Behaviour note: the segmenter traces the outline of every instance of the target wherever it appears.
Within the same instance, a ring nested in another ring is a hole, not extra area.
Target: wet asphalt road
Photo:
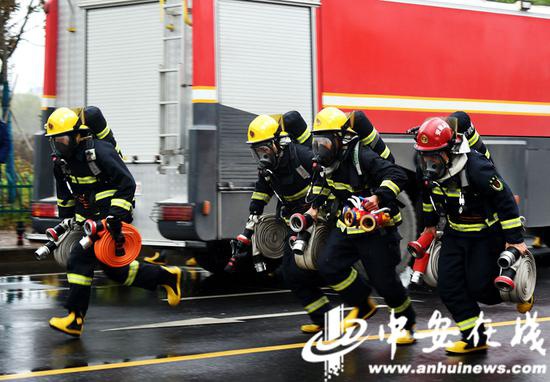
[[[306,381],[322,382],[324,377],[324,365],[305,362],[301,356],[303,345],[312,336],[299,333],[299,325],[308,321],[290,292],[280,288],[276,281],[252,278],[222,278],[211,275],[199,268],[184,267],[184,301],[176,308],[168,307],[161,292],[152,292],[115,285],[100,272],[96,273],[91,304],[81,339],[73,339],[50,329],[47,322],[51,316],[65,314],[62,305],[68,290],[66,276],[61,273],[8,276],[0,277],[0,380],[77,381]],[[393,374],[373,375],[368,365],[379,364],[463,364],[549,365],[548,357],[528,349],[530,344],[513,347],[509,344],[515,331],[514,320],[519,316],[513,304],[483,307],[484,314],[498,325],[492,339],[502,343],[501,347],[492,349],[486,354],[463,357],[449,357],[441,349],[425,354],[422,349],[432,345],[430,338],[420,339],[416,345],[398,348],[394,361],[390,357],[390,345],[377,339],[370,339],[345,357],[343,373],[330,381],[392,380],[412,377]],[[545,265],[539,265],[536,311],[545,348],[550,345],[550,269]],[[428,328],[429,319],[435,308],[449,316],[434,292],[418,290],[411,293],[417,311],[419,333]],[[494,375],[449,375],[431,374],[420,377],[426,381],[443,381],[489,380]],[[549,381],[549,371],[545,374],[506,374],[496,377],[502,380]],[[382,308],[369,322],[368,335],[377,335],[379,326],[388,324],[388,311]],[[34,268],[27,273],[36,273],[40,270],[38,262]],[[330,294],[331,299],[338,304],[337,296]]]

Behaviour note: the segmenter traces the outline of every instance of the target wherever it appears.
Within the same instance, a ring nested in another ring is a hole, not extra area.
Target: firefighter
[[[334,194],[341,208],[350,196],[366,197],[365,207],[369,212],[387,206],[391,211],[391,220],[389,225],[367,233],[363,229],[346,226],[342,214],[336,221],[318,261],[319,272],[332,289],[340,294],[344,302],[354,307],[345,320],[345,327],[351,326],[349,319],[367,319],[376,313],[377,307],[371,296],[372,286],[383,297],[397,317],[406,317],[405,334],[396,341],[401,345],[414,343],[415,312],[405,289],[396,274],[395,269],[401,258],[399,248],[400,236],[396,227],[402,221],[396,197],[404,187],[407,181],[407,177],[404,171],[389,160],[383,159],[349,130],[350,120],[341,110],[329,106],[317,114],[313,128],[313,144],[314,162],[321,171],[314,175],[313,186],[314,199],[309,213],[314,216],[329,194]],[[351,266],[359,260],[363,262],[369,281],[368,285],[359,275],[356,270]]]
[[[464,135],[464,136],[468,141],[470,148],[477,151],[486,157],[493,162],[491,155],[488,149],[483,142],[479,134],[471,121],[470,116],[466,112],[462,111],[457,111],[449,114],[449,121],[454,118],[456,121],[457,132]]]
[[[438,290],[443,301],[461,331],[462,339],[445,349],[449,354],[463,354],[482,351],[488,348],[484,325],[478,327],[477,332],[473,334],[480,311],[478,302],[491,305],[502,302],[499,292],[492,282],[498,274],[497,257],[507,247],[516,247],[522,254],[527,250],[522,233],[522,226],[517,205],[509,187],[501,177],[490,160],[482,154],[469,148],[468,141],[454,131],[443,118],[430,118],[422,124],[417,134],[415,148],[419,155],[419,171],[422,175],[423,207],[425,230],[434,233],[441,215],[446,216],[447,222],[444,232],[438,266]],[[518,305],[518,311],[525,312],[532,308],[534,299],[527,303]]]
[[[250,217],[242,234],[238,235],[235,248],[237,258],[247,257],[251,250],[251,240],[254,222],[264,211],[266,205],[275,194],[277,201],[277,215],[284,219],[288,219],[293,213],[304,213],[310,206],[304,201],[310,185],[312,170],[312,154],[310,146],[298,143],[299,139],[290,141],[286,129],[294,132],[297,121],[303,120],[297,112],[292,112],[292,125],[288,127],[287,113],[281,123],[271,116],[267,115],[260,115],[251,122],[248,129],[248,143],[258,164],[258,177],[249,207]],[[301,325],[301,330],[305,333],[311,333],[319,331],[323,325],[324,313],[331,309],[329,301],[320,288],[322,280],[316,271],[303,270],[297,266],[288,240],[291,235],[291,230],[285,240],[285,248],[282,265],[282,274],[285,283],[299,300],[310,317],[312,324]],[[307,143],[311,131],[300,128],[298,133],[294,134],[292,138],[303,137],[302,143]],[[305,128],[305,121],[298,124]]]
[[[90,128],[82,123],[82,118],[69,108],[59,108],[51,114],[45,127],[53,152],[54,166],[59,214],[59,218],[74,218],[77,223],[81,223],[88,219],[98,220],[106,219],[109,231],[116,244],[115,255],[124,255],[124,236],[121,232],[122,222],[131,222],[135,187],[135,181],[119,155],[112,142],[96,139]],[[76,337],[81,335],[85,316],[89,305],[92,281],[95,267],[99,264],[108,277],[126,286],[135,286],[153,290],[160,285],[166,290],[169,304],[174,307],[179,304],[181,297],[181,270],[176,267],[165,267],[142,264],[136,261],[127,266],[119,268],[112,268],[98,262],[93,253],[93,247],[86,250],[76,244],[70,253],[67,265],[67,277],[70,288],[66,304],[68,315],[64,317],[54,317],[48,322],[52,328]]]

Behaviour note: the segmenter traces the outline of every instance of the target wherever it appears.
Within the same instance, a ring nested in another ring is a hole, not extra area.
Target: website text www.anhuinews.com
[[[489,364],[464,364],[460,362],[456,364],[446,364],[439,362],[436,364],[420,364],[416,365],[402,364],[377,364],[369,365],[369,373],[372,374],[462,374],[511,374],[515,375],[522,374],[546,374],[547,366],[538,364],[534,365],[526,364],[519,365]]]

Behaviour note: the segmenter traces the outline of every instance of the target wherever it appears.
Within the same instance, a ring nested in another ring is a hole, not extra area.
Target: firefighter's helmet
[[[46,134],[44,135],[48,137],[71,133],[78,130],[82,130],[87,129],[87,126],[81,124],[80,119],[77,113],[71,109],[64,107],[62,107],[55,110],[49,117],[45,126]]]
[[[313,127],[313,133],[318,134],[328,132],[342,131],[348,120],[348,118],[346,114],[337,108],[333,107],[327,107],[323,109],[316,115]]]
[[[258,116],[249,124],[248,133],[248,144],[255,144],[278,138],[282,136],[286,136],[287,134],[283,132],[282,126],[276,118],[282,116],[276,116],[275,118],[272,116],[264,114]]]
[[[450,148],[455,144],[454,139],[455,135],[453,130],[443,118],[435,117],[426,120],[419,128],[414,147],[417,151],[425,152],[442,150]]]

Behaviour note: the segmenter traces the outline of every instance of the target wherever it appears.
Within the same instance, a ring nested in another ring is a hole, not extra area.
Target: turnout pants
[[[319,272],[332,289],[339,293],[343,299],[350,306],[365,307],[373,288],[383,297],[389,308],[394,310],[396,317],[405,316],[407,320],[406,328],[410,329],[415,323],[415,314],[406,291],[396,273],[395,268],[400,262],[400,254],[399,243],[401,238],[396,229],[392,229],[383,231],[379,230],[370,234],[355,234],[347,235],[338,228],[334,226],[319,259]],[[368,282],[359,276],[357,271],[352,267],[359,259],[364,266],[368,277]]]
[[[438,265],[438,289],[442,300],[456,322],[462,334],[464,340],[468,338],[480,313],[479,302],[489,305],[493,305],[502,302],[499,292],[493,283],[499,272],[497,260],[505,245],[505,240],[503,236],[497,233],[489,233],[485,236],[479,237],[472,237],[458,236],[448,229],[442,237],[442,245]]]
[[[287,287],[291,289],[293,293],[300,301],[313,323],[322,326],[324,325],[324,314],[331,309],[331,306],[328,297],[324,295],[320,287],[324,282],[317,271],[305,270],[298,267],[295,261],[294,256],[287,239],[282,266],[282,270],[284,281]]]
[[[170,274],[159,266],[144,264],[134,261],[128,266],[117,268],[110,267],[98,261],[93,252],[93,247],[84,251],[80,245],[75,245],[70,254],[67,266],[67,276],[70,288],[68,297],[65,307],[70,311],[75,311],[80,312],[84,317],[88,308],[94,271],[98,265],[111,280],[126,286],[134,286],[146,289],[153,290],[159,285],[164,283]]]

